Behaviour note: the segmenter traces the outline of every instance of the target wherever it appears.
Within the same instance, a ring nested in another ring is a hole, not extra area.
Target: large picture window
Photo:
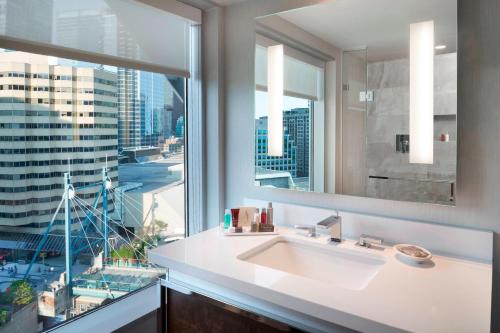
[[[129,293],[156,282],[164,272],[147,261],[147,249],[185,236],[185,183],[186,79],[162,74],[2,49],[0,53],[0,332],[37,332],[40,322],[44,329],[113,301]]]

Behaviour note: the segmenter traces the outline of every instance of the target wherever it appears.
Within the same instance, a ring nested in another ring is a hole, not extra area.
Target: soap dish
[[[431,252],[424,248],[415,245],[409,244],[398,244],[394,246],[394,249],[399,256],[403,259],[405,259],[411,262],[418,263],[422,263],[431,260],[432,256]]]

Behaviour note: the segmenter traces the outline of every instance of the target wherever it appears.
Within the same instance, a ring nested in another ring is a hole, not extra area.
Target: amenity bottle
[[[224,219],[224,229],[226,230],[230,228],[231,227],[231,223],[232,219],[231,213],[229,209],[227,209],[225,210]]]

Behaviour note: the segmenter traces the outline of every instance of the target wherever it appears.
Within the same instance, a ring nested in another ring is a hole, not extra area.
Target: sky
[[[267,93],[260,91],[256,91],[255,98],[255,120],[261,117],[267,115]],[[295,108],[305,108],[309,107],[308,100],[299,98],[284,96],[284,105],[283,110],[289,110]]]

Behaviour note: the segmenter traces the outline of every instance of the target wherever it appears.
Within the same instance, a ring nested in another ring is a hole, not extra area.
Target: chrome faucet
[[[342,223],[342,219],[337,210],[337,215],[335,216],[331,216],[317,223],[317,227],[321,229],[331,230],[330,231],[330,241],[340,243],[342,240],[342,231],[341,227]]]
[[[368,248],[369,248],[373,245],[382,245],[383,241],[383,238],[373,236],[365,235],[367,234],[362,234],[359,239],[359,240],[356,244],[356,245],[361,246]]]
[[[297,229],[302,230],[306,230],[309,232],[305,235],[308,237],[315,237],[317,236],[316,231],[316,226],[312,225],[295,225],[294,228]]]

